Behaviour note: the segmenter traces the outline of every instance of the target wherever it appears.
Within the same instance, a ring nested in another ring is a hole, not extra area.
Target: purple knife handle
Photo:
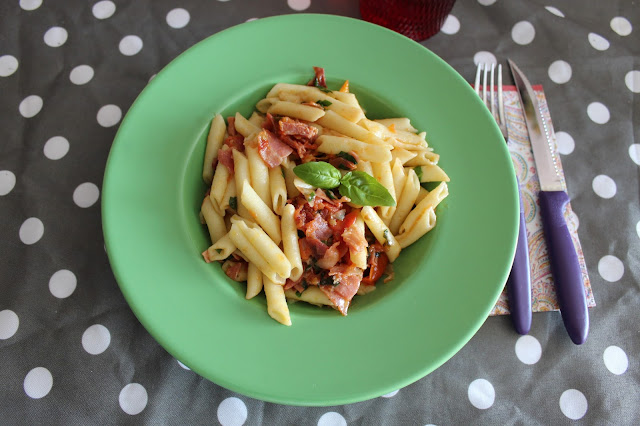
[[[528,244],[526,226],[524,211],[521,194],[520,195],[520,217],[519,230],[516,251],[510,274],[507,281],[507,291],[512,322],[517,333],[524,335],[530,331],[532,321],[531,290],[530,270]]]
[[[589,325],[589,319],[581,269],[575,248],[563,214],[565,207],[569,200],[568,195],[563,191],[541,191],[539,195],[542,221],[549,254],[552,275],[554,279],[556,292],[564,325],[571,339],[575,344],[579,345],[585,342],[587,338]]]

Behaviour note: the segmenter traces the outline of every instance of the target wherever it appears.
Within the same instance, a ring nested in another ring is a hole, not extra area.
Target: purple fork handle
[[[524,209],[520,194],[520,217],[519,230],[516,251],[510,274],[507,281],[507,291],[512,322],[517,333],[524,335],[530,331],[532,321],[531,290],[530,270],[528,244]]]
[[[589,319],[582,275],[576,251],[563,214],[565,207],[569,200],[568,195],[563,191],[541,191],[539,195],[542,220],[549,254],[552,275],[554,279],[556,292],[564,325],[571,339],[575,344],[580,345],[586,341],[589,327]]]

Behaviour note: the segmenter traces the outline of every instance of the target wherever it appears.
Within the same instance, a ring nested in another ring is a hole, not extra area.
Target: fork
[[[523,335],[528,333],[531,327],[532,318],[530,268],[525,218],[519,181],[518,182],[520,213],[519,231],[515,255],[509,277],[506,284],[512,321],[517,332]],[[487,78],[489,73],[488,64],[478,63],[474,87],[476,92],[481,98],[493,116],[507,144],[508,144],[508,131],[505,118],[502,77],[502,67],[499,63],[497,70],[497,81],[498,113],[495,104],[496,89],[494,85],[496,69],[495,64],[491,64],[490,72],[489,101],[487,97]],[[480,89],[480,83],[481,73],[483,78],[482,91]]]

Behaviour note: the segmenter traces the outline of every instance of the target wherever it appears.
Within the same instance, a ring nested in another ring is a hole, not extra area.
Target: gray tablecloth
[[[543,84],[557,136],[572,205],[579,219],[579,233],[597,305],[590,310],[591,326],[588,342],[581,346],[571,344],[558,312],[534,314],[532,330],[527,338],[515,334],[508,316],[491,317],[462,350],[434,373],[385,397],[344,406],[317,408],[280,406],[235,394],[194,374],[164,351],[135,319],[113,278],[103,244],[100,209],[100,191],[106,159],[121,118],[152,76],[185,49],[213,33],[251,19],[303,11],[360,17],[357,1],[316,0],[233,0],[83,1],[14,0],[0,2],[0,362],[0,424],[291,424],[299,425],[402,424],[637,424],[640,417],[640,202],[640,9],[636,1],[458,1],[441,33],[423,43],[471,82],[478,61],[516,61],[534,83]]]

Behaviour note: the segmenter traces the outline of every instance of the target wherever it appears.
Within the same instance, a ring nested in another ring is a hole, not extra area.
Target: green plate
[[[140,95],[122,122],[108,160],[103,189],[103,225],[109,259],[122,292],[138,319],[166,350],[197,373],[226,388],[261,400],[294,405],[330,405],[350,403],[383,395],[418,380],[447,361],[473,336],[487,317],[506,281],[515,249],[517,222],[517,188],[509,153],[496,124],[466,81],[441,59],[417,43],[386,29],[355,19],[321,15],[288,15],[252,21],[223,31],[195,45],[164,68]],[[368,296],[356,298],[345,318],[330,308],[318,308],[298,303],[290,306],[293,327],[282,326],[268,316],[263,295],[246,302],[244,285],[229,280],[217,264],[205,264],[200,253],[209,246],[207,230],[199,223],[198,212],[206,188],[201,179],[202,160],[210,119],[219,112],[228,117],[238,111],[246,115],[276,82],[307,83],[314,65],[325,67],[330,87],[336,88],[347,78],[370,118],[408,116],[441,156],[440,164],[450,177],[450,195],[437,209],[437,228],[401,254],[395,264],[396,278]]]

